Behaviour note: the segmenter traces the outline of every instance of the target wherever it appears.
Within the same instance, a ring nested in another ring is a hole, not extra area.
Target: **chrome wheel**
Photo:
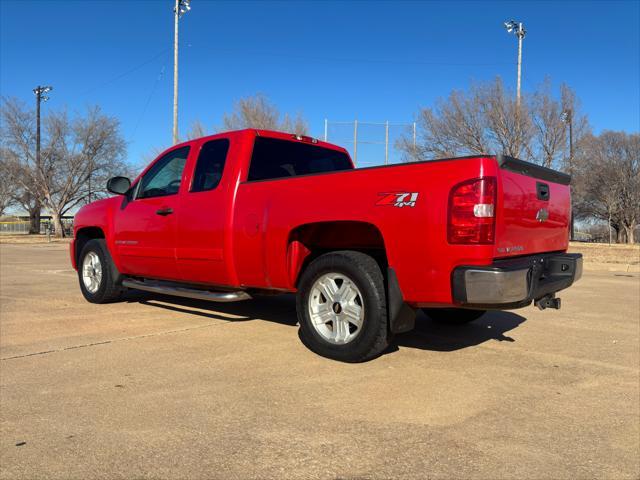
[[[346,344],[352,341],[361,331],[364,318],[364,302],[359,289],[351,279],[341,273],[327,273],[318,278],[312,286],[308,304],[311,322],[316,332],[324,339],[333,344]]]
[[[83,260],[82,269],[82,277],[83,283],[87,291],[91,293],[96,293],[100,286],[102,279],[102,267],[99,256],[95,252],[91,251],[86,254]]]

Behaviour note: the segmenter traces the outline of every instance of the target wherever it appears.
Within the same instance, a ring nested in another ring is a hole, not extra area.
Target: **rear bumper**
[[[452,287],[454,302],[463,307],[487,309],[513,309],[527,306],[533,301],[567,288],[582,276],[582,254],[544,254],[497,261],[489,266],[464,266],[456,268],[452,275]]]

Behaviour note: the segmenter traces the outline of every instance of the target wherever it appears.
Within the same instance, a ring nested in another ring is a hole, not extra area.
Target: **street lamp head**
[[[177,12],[179,18],[191,9],[190,3],[190,0],[179,0],[178,3]],[[175,7],[174,10],[175,12]]]
[[[43,94],[53,90],[53,86],[38,86],[32,90],[35,95],[40,97],[44,99]]]
[[[516,22],[512,20],[511,21],[505,22],[504,21],[504,26],[506,29],[508,33],[512,33],[517,27],[518,26]]]
[[[515,33],[519,38],[524,38],[526,31],[524,28],[523,23],[511,20],[503,23],[504,26],[508,33]]]

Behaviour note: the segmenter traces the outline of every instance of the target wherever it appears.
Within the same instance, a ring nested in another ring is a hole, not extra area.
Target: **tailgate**
[[[568,246],[571,203],[570,196],[570,176],[564,173],[505,156],[496,156],[499,167],[498,210],[496,217],[497,222],[496,226],[495,257],[505,257],[566,250]]]

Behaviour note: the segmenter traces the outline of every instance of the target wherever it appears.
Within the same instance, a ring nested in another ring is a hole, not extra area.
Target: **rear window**
[[[229,139],[219,139],[205,143],[202,147],[197,162],[191,189],[192,192],[198,192],[211,190],[217,187],[222,177],[229,146]]]
[[[256,137],[248,177],[249,181],[272,179],[311,174],[315,174],[353,169],[347,154],[342,152],[310,144],[264,137]]]

